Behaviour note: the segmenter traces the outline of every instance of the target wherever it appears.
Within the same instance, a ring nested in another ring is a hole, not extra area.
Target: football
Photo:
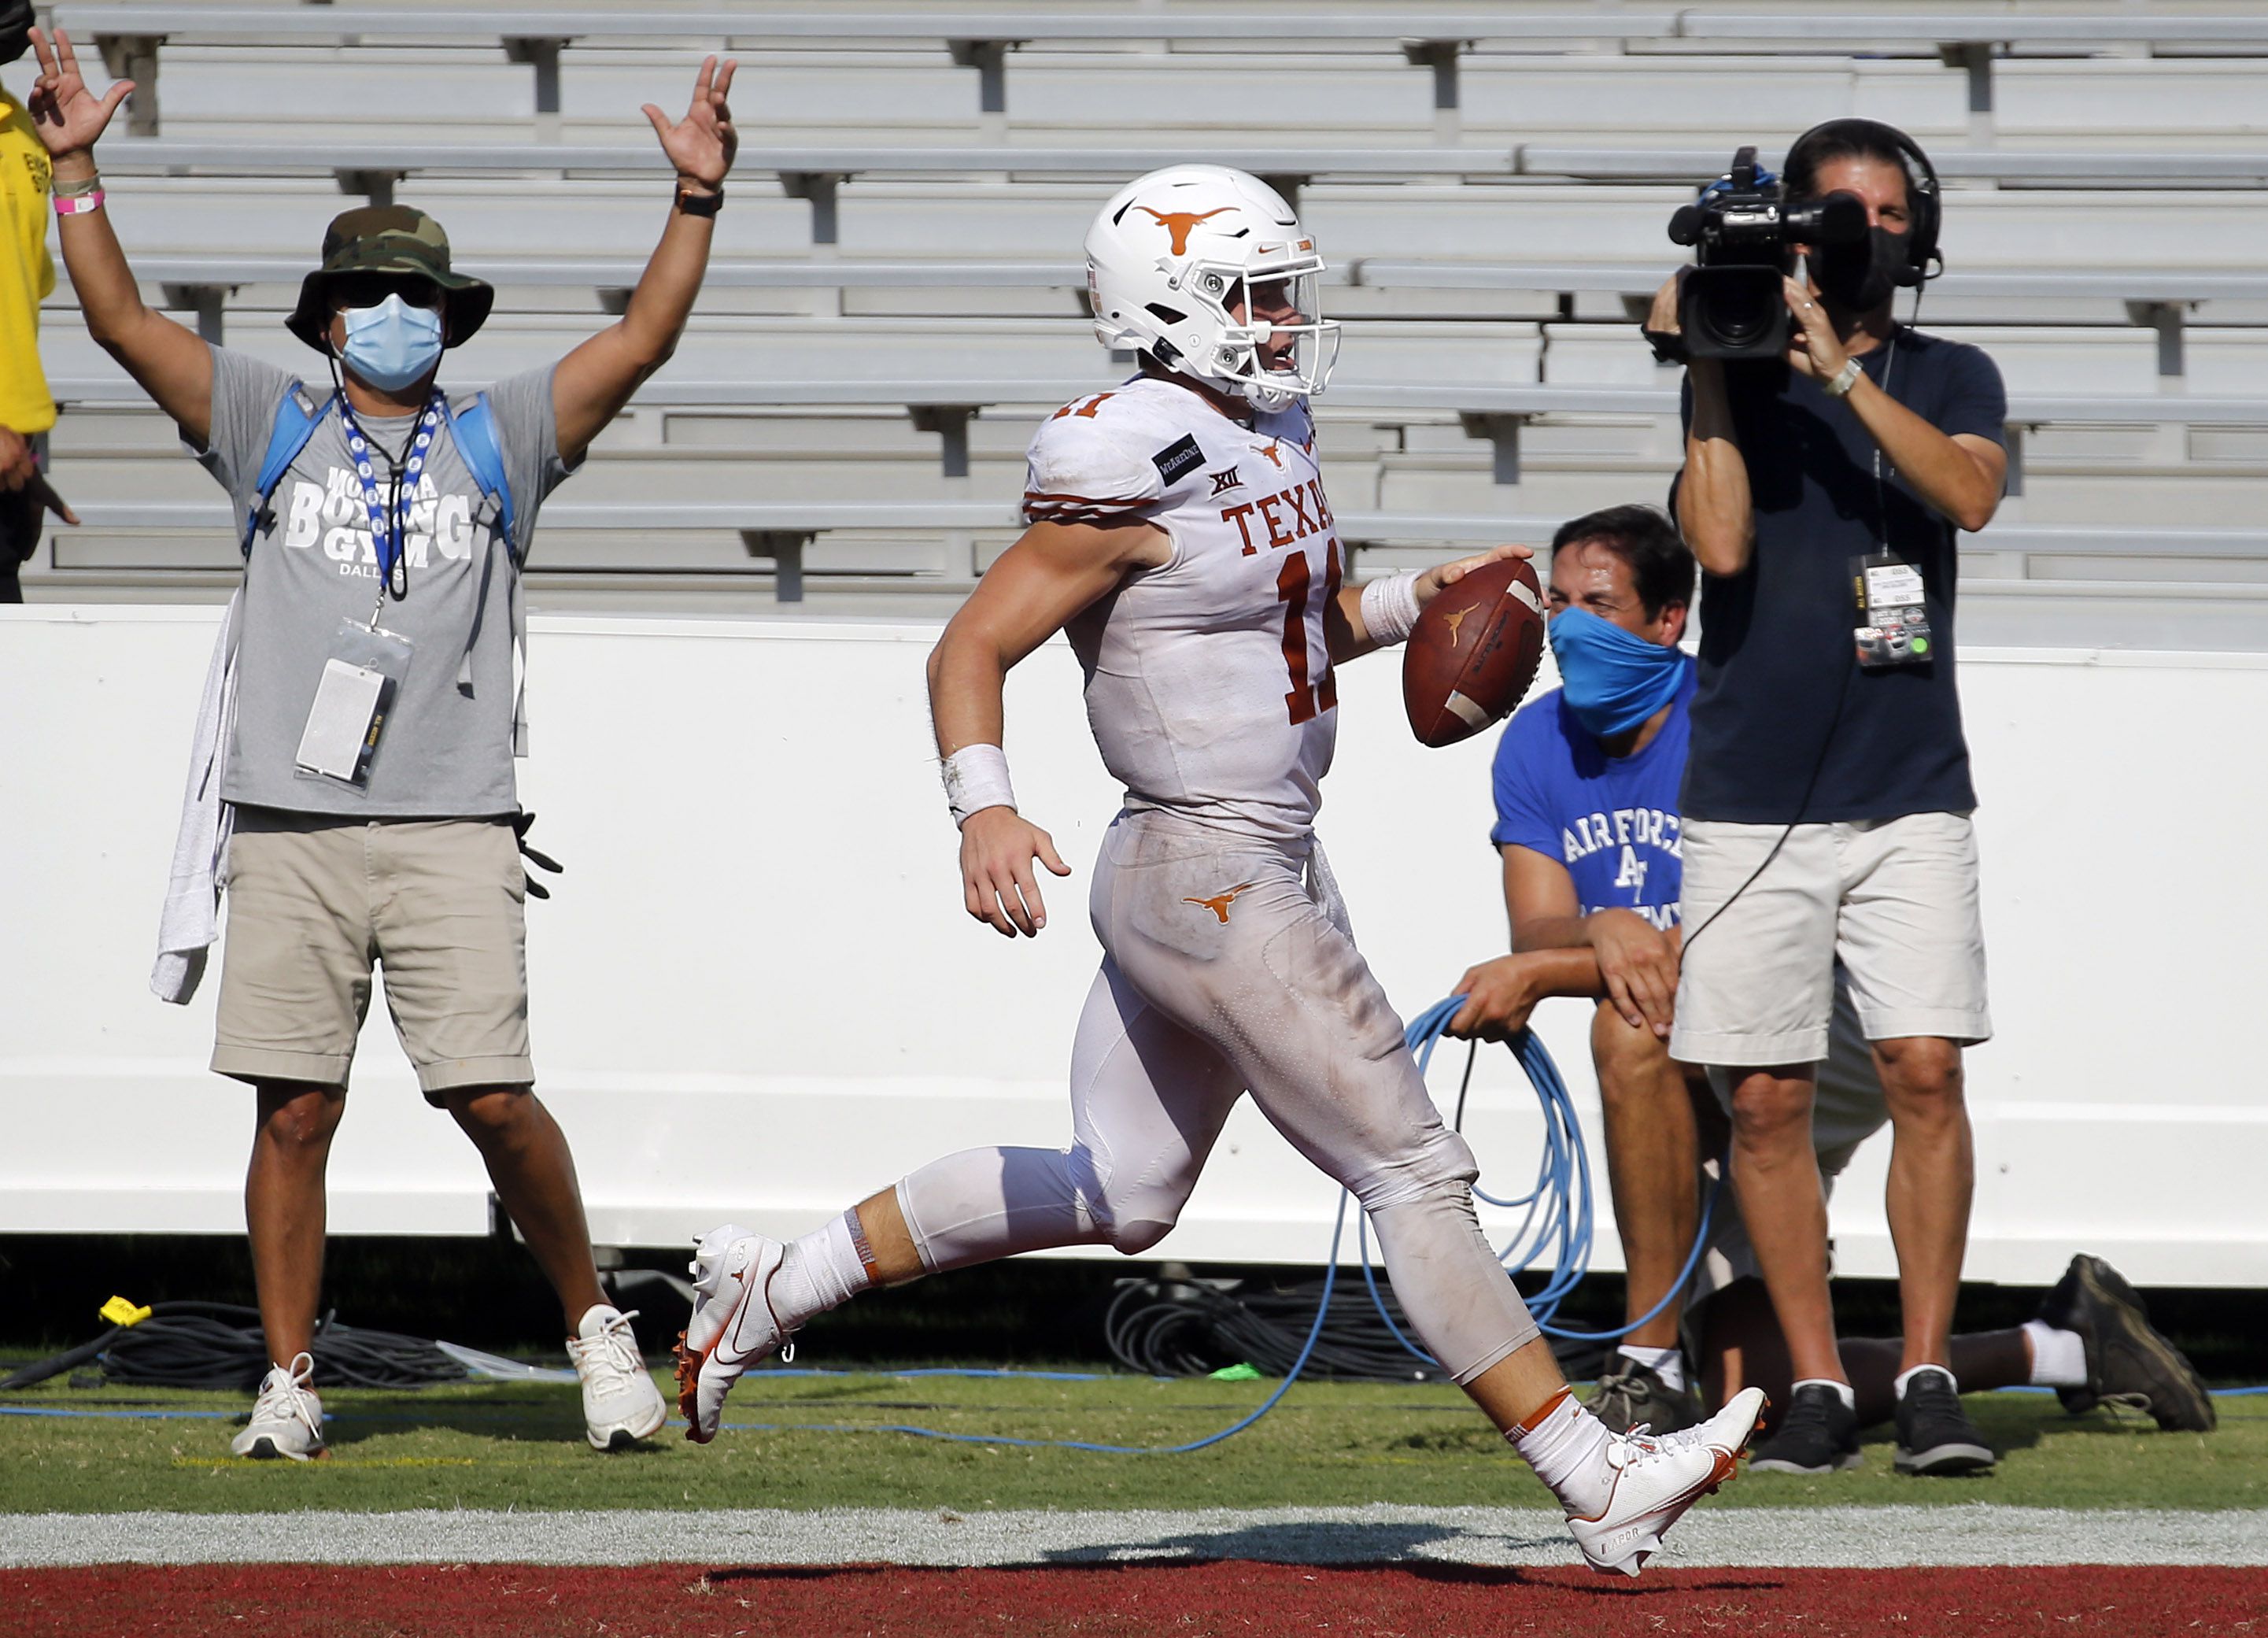
[[[1545,639],[1544,601],[1534,566],[1525,559],[1505,559],[1476,570],[1444,590],[1422,611],[1405,644],[1403,676],[1405,710],[1412,732],[1421,743],[1435,749],[1461,742],[1507,715],[1518,705],[1537,675]]]

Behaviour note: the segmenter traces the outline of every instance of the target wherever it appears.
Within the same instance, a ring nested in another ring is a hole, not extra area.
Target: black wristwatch
[[[715,218],[725,201],[722,188],[705,195],[698,195],[688,192],[681,187],[675,194],[675,207],[688,215],[703,218]]]

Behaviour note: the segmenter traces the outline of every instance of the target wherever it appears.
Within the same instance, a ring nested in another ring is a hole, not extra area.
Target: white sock
[[[1557,1498],[1571,1517],[1593,1517],[1604,1509],[1612,1494],[1612,1474],[1604,1458],[1613,1435],[1564,1388],[1529,1423],[1506,1435],[1508,1441]]]
[[[1849,1383],[1831,1379],[1802,1379],[1792,1383],[1792,1392],[1810,1386],[1824,1386],[1832,1389],[1848,1407],[1855,1410],[1855,1393]],[[1902,1386],[1904,1378],[1898,1379]]]
[[[2051,1327],[2037,1319],[2025,1322],[2021,1327],[2029,1345],[2031,1364],[2029,1380],[2031,1385],[2062,1387],[2085,1387],[2088,1383],[2084,1339],[2075,1332]]]
[[[1911,1379],[1926,1370],[1941,1373],[1957,1394],[1959,1391],[1957,1381],[1948,1368],[1941,1365],[1926,1363],[1900,1373],[1894,1380],[1894,1391],[1897,1398],[1902,1399]]]
[[[1652,1371],[1673,1391],[1683,1391],[1687,1385],[1681,1350],[1675,1347],[1650,1347],[1624,1342],[1616,1348],[1619,1354]]]
[[[784,1327],[794,1330],[813,1317],[835,1309],[874,1284],[870,1265],[862,1251],[863,1232],[858,1228],[854,1212],[848,1212],[786,1245],[774,1289],[778,1297],[777,1317]]]

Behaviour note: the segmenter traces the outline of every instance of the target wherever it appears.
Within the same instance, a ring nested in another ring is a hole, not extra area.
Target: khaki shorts
[[[1827,1053],[1837,963],[1845,974],[1865,1038],[1939,1037],[1966,1044],[1989,1038],[1977,845],[1967,814],[1922,813],[1886,820],[1779,826],[1687,820],[1683,832],[1682,921],[1686,939],[1670,1050],[1680,1062],[1714,1066],[1771,1066],[1819,1062]]]
[[[383,964],[388,1012],[430,1103],[451,1088],[534,1082],[528,1034],[523,873],[513,828],[505,818],[369,822],[249,808],[239,809],[227,859],[228,914],[212,1070],[240,1080],[299,1081],[344,1087],[370,999],[373,963]]]

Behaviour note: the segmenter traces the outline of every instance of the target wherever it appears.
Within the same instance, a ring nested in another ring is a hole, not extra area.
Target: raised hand
[[[705,58],[698,73],[691,102],[684,120],[672,124],[657,105],[646,104],[642,108],[681,177],[711,190],[719,188],[733,163],[738,141],[726,99],[738,62],[728,58],[720,65],[714,55]]]
[[[116,81],[104,96],[97,98],[85,85],[67,33],[58,27],[51,38],[36,26],[29,32],[40,71],[33,85],[28,106],[33,128],[50,155],[58,159],[90,150],[103,132],[118,107],[136,88],[133,81]]]

